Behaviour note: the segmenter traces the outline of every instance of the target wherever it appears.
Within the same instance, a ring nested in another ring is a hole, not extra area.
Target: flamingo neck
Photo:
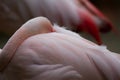
[[[21,44],[25,40],[31,36],[38,34],[47,33],[52,32],[52,30],[51,23],[45,18],[41,17],[39,18],[40,17],[36,18],[32,20],[31,20],[26,23],[18,30],[16,32],[8,41],[1,52],[0,57],[0,72],[4,70],[15,54],[15,53],[17,49]]]

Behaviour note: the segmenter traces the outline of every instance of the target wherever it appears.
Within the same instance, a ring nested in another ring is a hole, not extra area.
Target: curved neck
[[[17,48],[21,45],[21,43],[29,37],[37,34],[44,33],[52,32],[52,28],[51,23],[45,18],[41,17],[39,18],[40,17],[36,18],[32,20],[31,20],[26,23],[17,31],[16,32],[8,41],[4,47],[0,55],[0,71],[3,71],[5,67],[6,67],[13,57]]]

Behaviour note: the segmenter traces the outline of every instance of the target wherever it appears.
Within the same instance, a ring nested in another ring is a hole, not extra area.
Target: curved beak
[[[97,24],[100,31],[101,32],[108,32],[114,29],[113,25],[112,24],[109,20],[110,19],[106,19],[108,18],[106,17],[101,13],[103,12],[101,12],[93,5],[87,0],[81,0],[81,2],[92,15],[98,19],[98,20],[95,19],[94,21],[96,22],[96,26]],[[99,23],[98,21],[99,19]]]

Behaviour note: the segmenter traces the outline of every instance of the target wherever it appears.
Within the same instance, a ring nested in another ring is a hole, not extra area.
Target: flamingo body
[[[36,18],[29,21],[20,28],[10,39],[2,50],[0,56],[0,79],[3,80],[72,80],[119,80],[120,78],[120,63],[119,59],[118,54],[112,52],[108,50],[104,47],[98,45],[81,37],[77,34],[68,30],[66,30],[57,26],[52,27],[52,26],[47,19],[40,17],[42,18]],[[22,40],[19,40],[17,36],[21,36]],[[25,32],[21,35],[20,33],[21,31]],[[30,31],[33,27],[33,32],[32,33]],[[35,26],[37,28],[35,29],[34,28]],[[33,33],[36,31],[37,29],[37,32]],[[12,43],[10,42],[15,41]],[[11,44],[12,46],[9,45]]]

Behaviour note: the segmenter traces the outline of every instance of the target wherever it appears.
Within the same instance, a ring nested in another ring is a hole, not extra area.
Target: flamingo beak
[[[106,17],[102,14],[102,12],[99,11],[94,5],[92,5],[88,0],[82,0],[82,2],[85,6],[88,11],[91,12],[92,15],[94,15],[95,17],[97,17],[100,23],[98,23],[96,22],[96,25],[98,25],[100,32],[103,32],[103,33],[108,32],[112,30],[116,29],[113,27],[112,23],[109,21],[109,19],[107,19],[107,17]],[[97,20],[96,21],[97,21]]]

